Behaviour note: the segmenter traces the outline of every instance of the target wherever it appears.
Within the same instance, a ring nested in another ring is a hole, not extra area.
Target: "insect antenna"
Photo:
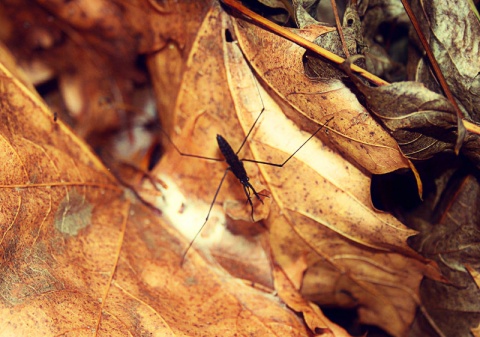
[[[245,144],[255,126],[265,110],[265,108],[263,104],[263,100],[260,95],[260,98],[262,102],[262,109],[257,117],[254,122],[252,126],[245,137],[242,143],[238,149],[235,153],[237,156]],[[257,89],[258,91],[258,86]]]
[[[286,158],[284,162],[280,163],[275,163],[245,158],[240,160],[243,161],[250,162],[258,164],[267,165],[277,167],[283,167],[290,159],[294,157],[296,153],[300,151],[301,148],[305,145],[320,131],[335,117],[331,117],[323,124],[312,134],[310,136],[305,142],[298,147],[296,151],[291,154],[288,158]]]
[[[164,129],[160,127],[159,129],[160,131],[179,154],[183,156],[197,158],[206,160],[223,162],[226,159],[222,158],[216,158],[192,154],[181,151],[173,141],[168,134]]]

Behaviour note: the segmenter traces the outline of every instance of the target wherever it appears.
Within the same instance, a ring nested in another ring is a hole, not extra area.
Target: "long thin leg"
[[[309,141],[326,125],[333,119],[333,117],[328,120],[315,131],[298,149],[294,152],[282,163],[274,163],[249,159],[241,159],[241,161],[253,162],[254,163],[272,166],[279,167],[283,167],[300,149]]]
[[[250,135],[256,124],[261,116],[265,110],[264,106],[254,122],[239,148],[236,152],[236,156],[240,152]],[[263,100],[262,103],[263,105]]]
[[[256,86],[260,99],[262,103],[262,109],[254,122],[239,148],[236,152],[236,156],[239,153],[245,144],[251,133],[261,116],[265,110],[265,105],[264,107],[263,99],[260,93],[260,91],[258,85],[259,85],[258,82],[252,72],[252,76]]]
[[[197,232],[194,237],[190,242],[188,246],[182,256],[181,263],[182,266],[183,264],[186,256],[190,248],[192,247],[193,243],[202,230],[206,224],[209,218],[211,212],[224,180],[230,168],[227,168],[218,186],[206,217],[205,221],[198,231]]]
[[[163,133],[163,134],[166,138],[172,145],[175,149],[180,155],[190,157],[197,158],[214,161],[225,161],[225,159],[219,158],[215,158],[198,155],[186,153],[181,151],[176,145],[165,131],[161,128],[158,129]]]

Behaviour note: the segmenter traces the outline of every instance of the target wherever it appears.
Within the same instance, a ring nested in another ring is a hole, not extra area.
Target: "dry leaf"
[[[273,296],[250,287],[219,270],[207,268],[204,260],[192,254],[183,269],[180,265],[181,254],[186,243],[178,238],[178,233],[167,226],[156,212],[138,203],[131,204],[123,190],[86,146],[60,122],[54,122],[52,113],[0,64],[1,104],[2,171],[0,195],[2,203],[0,235],[1,279],[0,286],[2,319],[0,323],[0,334],[47,336],[66,334],[78,336],[116,336],[149,334],[167,336],[186,335],[190,336],[251,334],[257,336],[308,336],[303,323]]]
[[[276,261],[285,271],[301,255],[308,256],[308,270],[302,286],[302,293],[323,303],[342,305],[346,303],[335,299],[335,293],[351,293],[364,308],[359,314],[363,322],[380,325],[395,336],[404,335],[413,319],[418,302],[418,284],[425,274],[443,281],[436,269],[407,246],[406,239],[414,233],[389,215],[375,210],[371,204],[369,193],[370,178],[315,137],[282,168],[245,163],[252,183],[258,191],[265,188],[270,191],[271,211],[266,221],[270,243]],[[220,158],[214,135],[219,134],[228,139],[234,149],[238,149],[262,109],[265,109],[239,157],[277,163],[281,163],[309,137],[309,133],[301,130],[293,121],[288,119],[278,105],[257,82],[241,51],[232,39],[240,36],[231,29],[229,17],[214,5],[201,27],[186,65],[175,112],[175,127],[171,133],[173,141],[182,152],[203,156]],[[226,166],[221,163],[182,156],[171,146],[154,171],[167,185],[162,198],[151,199],[187,237],[193,238],[202,225]],[[255,281],[268,285],[268,280],[263,275],[269,266],[266,256],[254,248],[261,244],[263,240],[234,236],[223,230],[224,226],[242,225],[251,218],[243,189],[233,176],[229,175],[222,186],[209,220],[194,245],[198,247],[208,242],[214,255],[230,269],[234,269],[232,255],[236,253],[238,261],[248,261],[259,274],[254,276]],[[232,202],[245,205],[241,222],[233,221],[229,215]],[[320,133],[328,140],[340,123],[334,118]],[[255,220],[261,220],[259,215],[265,209],[255,206]],[[313,119],[324,121],[332,114],[318,115]],[[272,53],[276,48],[268,49],[266,39],[262,49]],[[315,129],[311,122],[304,122],[305,129]],[[244,253],[234,248],[239,246],[248,249]],[[283,82],[271,81],[276,84],[289,83],[289,76]],[[317,282],[324,282],[322,291]],[[338,284],[338,277],[343,277],[343,282]],[[298,82],[301,77],[297,71]]]
[[[2,219],[0,236],[2,315],[0,334],[23,335],[126,335],[240,335],[271,336],[342,335],[346,333],[327,320],[316,304],[358,308],[359,321],[380,326],[394,336],[406,336],[417,308],[428,316],[431,309],[420,302],[419,283],[425,275],[445,283],[435,263],[425,260],[407,246],[406,239],[414,233],[389,214],[377,211],[370,203],[370,173],[385,173],[411,166],[388,133],[381,128],[341,82],[314,83],[304,76],[303,49],[241,20],[232,20],[217,3],[180,1],[158,3],[154,1],[84,3],[75,1],[66,4],[46,3],[29,10],[28,3],[17,3],[19,21],[1,6],[0,34],[19,57],[8,63],[13,72],[16,63],[25,64],[34,80],[58,79],[67,108],[87,124],[80,124],[80,133],[105,135],[105,129],[127,126],[138,117],[134,104],[133,89],[147,77],[133,65],[139,53],[146,53],[162,124],[182,151],[212,157],[220,156],[214,137],[219,132],[238,150],[261,110],[266,109],[240,152],[241,158],[280,163],[290,156],[320,125],[334,118],[282,168],[245,162],[252,185],[264,196],[264,204],[255,199],[253,224],[243,188],[233,176],[228,175],[196,247],[208,240],[215,258],[236,278],[223,271],[206,251],[201,257],[191,249],[181,267],[180,262],[188,244],[169,224],[173,223],[191,238],[202,225],[226,164],[180,156],[165,139],[166,152],[154,171],[155,177],[146,175],[144,189],[136,190],[148,207],[124,191],[86,147],[61,123],[54,123],[52,114],[7,71],[0,78],[2,85],[3,140]],[[296,2],[291,8],[284,0],[281,5],[298,20],[310,21],[306,8],[316,1]],[[465,252],[475,248],[468,241],[466,250],[441,255],[450,266],[465,266]],[[296,32],[312,40],[329,29],[319,26]],[[475,138],[467,138],[463,152],[478,153]],[[292,312],[273,293],[273,283],[281,299],[304,318]],[[454,332],[474,329],[473,319]],[[457,249],[449,243],[438,240],[440,247]],[[470,89],[475,88],[475,79],[469,78]]]
[[[443,284],[427,280],[423,282],[421,289],[421,297],[427,311],[435,323],[446,336],[456,335],[461,336],[466,336],[471,328],[478,324],[479,310],[478,299],[480,295],[479,288],[465,268],[467,263],[475,270],[479,270],[478,259],[478,228],[479,218],[477,210],[480,190],[477,179],[472,176],[452,178],[436,207],[432,224],[424,223],[421,234],[412,239],[412,245],[424,255],[437,261],[444,275],[450,280],[451,284]],[[442,301],[437,300],[441,297]]]
[[[479,121],[480,105],[480,64],[478,60],[478,48],[480,41],[480,23],[478,19],[478,11],[474,10],[470,1],[454,2],[437,2],[428,0],[426,1],[413,1],[412,5],[422,29],[446,80],[460,107],[467,118],[475,121]],[[428,62],[424,59],[417,60],[412,57],[410,66],[415,70],[414,79],[423,82],[433,90],[440,92],[438,86],[429,69]]]
[[[2,278],[0,284],[2,320],[0,324],[0,332],[4,335],[42,335],[49,336],[77,330],[81,336],[96,326],[101,309],[101,301],[105,298],[110,278],[116,267],[116,256],[120,247],[129,205],[122,197],[122,189],[83,142],[73,135],[65,125],[53,122],[53,115],[43,103],[14,77],[0,63],[1,101],[1,124],[2,170],[0,196],[2,203],[0,230],[0,262]]]
[[[276,297],[253,288],[239,280],[212,266],[196,254],[190,254],[187,262],[181,267],[180,261],[186,242],[178,239],[178,233],[169,226],[149,208],[141,205],[133,205],[130,214],[119,260],[102,316],[102,333],[109,336],[112,331],[127,331],[134,335],[147,333],[165,336],[230,336],[246,334],[254,336],[308,336],[301,321],[290,312],[286,310]]]
[[[348,69],[350,63],[346,61],[342,68],[349,73],[352,80],[365,97],[370,111],[378,117],[385,127],[397,141],[403,152],[409,159],[422,160],[428,159],[436,154],[454,150],[458,134],[457,130],[458,122],[454,107],[445,97],[428,89],[421,83],[409,81],[396,83],[376,88],[367,86]],[[467,156],[477,167],[480,162],[478,151],[480,147],[478,134],[467,133],[461,152]]]
[[[307,325],[308,325],[311,331],[315,332],[315,336],[335,337],[350,336],[346,331],[337,325],[332,323],[326,318],[317,305],[304,299],[292,282],[287,276],[281,268],[274,267],[275,289],[277,289],[279,297],[291,308],[295,311],[303,314]]]
[[[304,70],[301,60],[305,50],[275,35],[243,21],[238,21],[236,34],[240,45],[249,62],[259,75],[268,84],[268,89],[278,95],[282,108],[288,116],[301,126],[311,125],[312,120],[318,123],[329,117],[335,116],[327,127],[331,131],[323,140],[332,144],[343,154],[371,172],[379,174],[409,167],[408,161],[400,152],[396,143],[366,112],[365,108],[360,105],[351,91],[340,82],[325,83],[306,80],[303,74]],[[321,27],[309,30],[295,30],[304,37],[313,39],[320,34]],[[310,127],[306,129],[312,133],[315,129]],[[281,68],[277,65],[286,63]]]
[[[427,89],[419,82],[401,82],[375,88],[370,87],[364,84],[349,71],[349,62],[345,62],[344,70],[350,74],[352,80],[365,97],[369,108],[382,122],[398,142],[404,154],[412,159],[425,160],[440,152],[448,150],[453,150],[457,136],[457,118],[453,106],[446,98]]]

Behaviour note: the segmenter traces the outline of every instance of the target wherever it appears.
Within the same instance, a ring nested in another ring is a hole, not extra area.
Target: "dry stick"
[[[338,33],[341,41],[343,50],[345,54],[346,58],[349,58],[350,56],[343,32],[342,26],[340,22],[339,16],[335,0],[331,0],[331,4],[334,15]]]
[[[452,94],[440,68],[421,29],[416,17],[407,1],[408,0],[402,0],[402,3],[407,14],[409,18],[412,23],[426,53],[432,67],[435,75],[449,101],[450,101],[454,108],[458,118],[458,135],[457,142],[455,146],[455,151],[458,155],[458,153],[465,137],[466,132],[465,127],[462,122],[462,119],[465,117],[459,108],[457,104],[455,99]]]
[[[342,64],[346,60],[337,55],[300,36],[291,31],[272,22],[266,19],[242,5],[242,4],[234,0],[220,0],[226,5],[238,11],[251,19],[260,26],[281,36],[305,48],[314,52],[332,62],[338,65]],[[366,79],[378,86],[388,85],[389,83],[382,79],[357,66],[352,64],[351,67],[352,71],[362,76]]]
[[[221,0],[221,2],[248,17],[260,26],[279,35],[292,42],[298,45],[316,53],[330,61],[339,65],[345,61],[344,59],[333,53],[298,35],[287,29],[269,21],[256,13],[250,10],[235,0]],[[374,84],[378,86],[388,85],[388,82],[353,64],[351,66],[352,71],[362,76]],[[460,133],[464,128],[473,133],[480,134],[480,126],[465,120],[462,121],[459,117]],[[459,110],[453,97],[446,84],[444,90],[450,94],[446,96],[453,103],[455,108]],[[431,54],[431,50],[427,47],[427,55]],[[440,83],[446,83],[443,77],[440,73],[444,81],[439,80]],[[408,7],[407,14],[411,13],[410,7]],[[417,20],[413,21],[418,24]],[[420,35],[421,31],[417,30],[418,31]]]

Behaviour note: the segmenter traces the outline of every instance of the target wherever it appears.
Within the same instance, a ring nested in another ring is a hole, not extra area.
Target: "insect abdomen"
[[[217,135],[217,142],[220,150],[225,159],[229,166],[232,172],[241,182],[248,181],[248,177],[244,167],[243,162],[239,159],[237,155],[233,150],[229,143],[220,135]]]

